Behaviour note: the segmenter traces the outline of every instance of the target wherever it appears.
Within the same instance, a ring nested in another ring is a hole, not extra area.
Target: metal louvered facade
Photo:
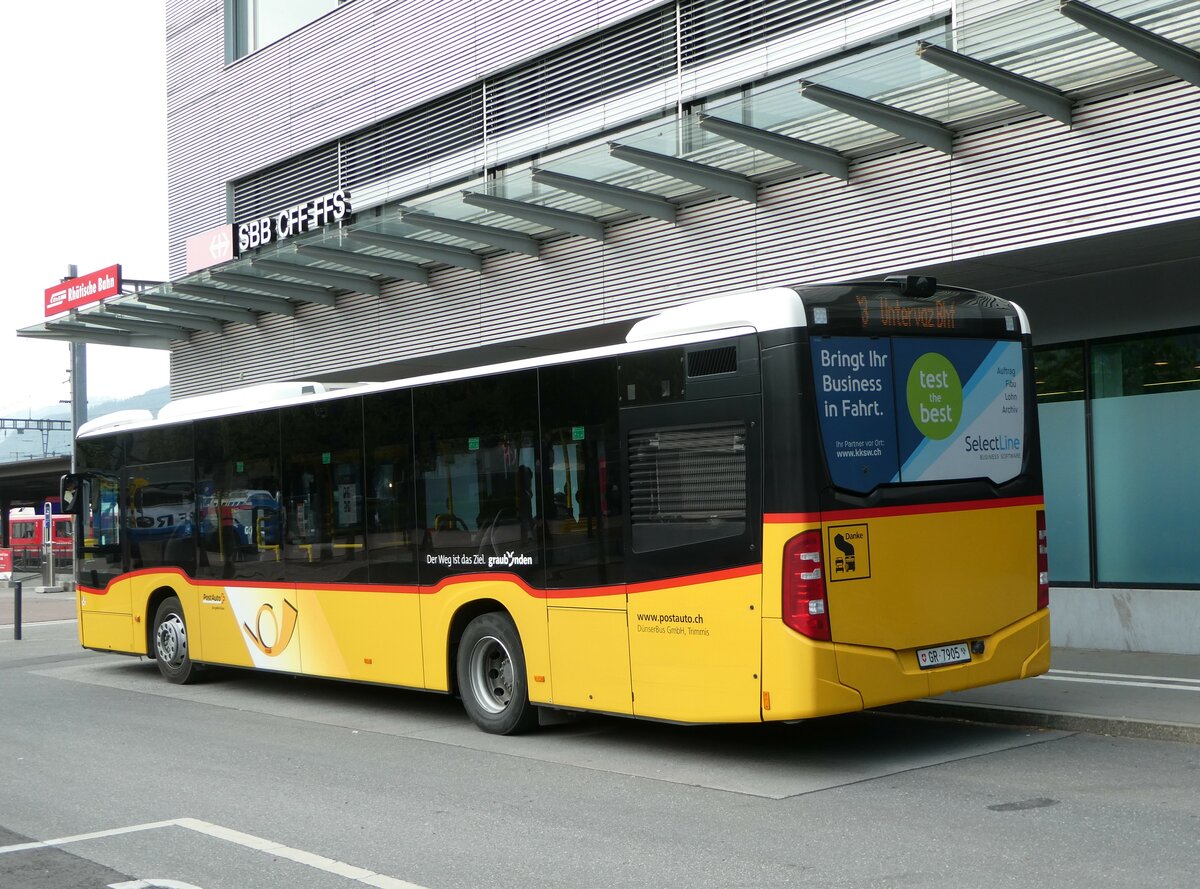
[[[245,339],[254,364],[211,360],[214,347],[199,333],[174,350],[174,391],[185,395],[278,376],[353,376],[379,364],[632,319],[690,298],[726,290],[940,264],[1197,217],[1196,151],[1181,150],[1199,137],[1196,88],[1152,71],[1083,89],[1125,50],[1073,35],[1069,63],[1032,43],[1012,50],[1005,44],[1028,13],[1040,27],[1054,15],[1054,0],[1012,5],[993,0],[782,0],[595,3],[588,15],[560,3],[507,7],[494,15],[468,8],[353,0],[278,43],[225,66],[222,2],[172,3],[168,23],[173,271],[179,267],[185,236],[223,222],[256,217],[339,188],[350,189],[358,212],[427,194],[453,194],[473,176],[504,196],[511,172],[544,162],[576,143],[620,137],[630,119],[665,114],[666,125],[640,144],[685,146],[718,163],[754,161],[741,169],[760,178],[754,202],[701,195],[679,204],[673,224],[640,215],[607,217],[603,240],[568,237],[494,213],[485,222],[539,235],[538,256],[483,249],[471,268],[426,263],[425,282],[382,279],[379,296],[342,294],[335,308],[305,303],[292,315],[248,328],[231,324],[221,343]],[[994,114],[976,86],[961,90],[964,120],[950,153],[881,138],[877,127],[830,111],[802,120],[794,133],[835,147],[850,165],[848,179],[806,174],[694,127],[674,128],[669,116],[693,102],[703,114],[744,96],[744,110],[725,118],[759,124],[762,79],[789,70],[822,72],[861,56],[865,64],[834,84],[874,84],[898,107],[931,115],[948,110],[940,81],[915,81],[906,69],[920,64],[914,53],[897,57],[895,46],[991,15],[1001,23],[988,31],[954,31],[955,46],[986,49],[1027,76],[1055,76],[1075,86],[1072,126],[1029,112]],[[1147,8],[1146,21],[1194,43],[1200,30]],[[644,188],[646,175],[612,181]],[[565,172],[585,171],[596,151],[582,160]],[[434,236],[461,249],[468,241]],[[583,202],[585,214],[607,205]]]
[[[783,37],[826,27],[873,4],[871,0],[779,0],[732,5],[714,0],[679,0],[587,32],[531,60],[405,110],[231,182],[234,219],[249,218],[338,187],[376,197],[388,196],[377,185],[410,171],[429,169],[431,186],[438,184],[437,160],[470,154],[472,150],[528,129],[538,130],[535,151],[544,148],[546,125],[591,106],[602,110],[592,126],[577,126],[567,137],[576,139],[618,122],[612,115],[634,119],[691,99],[700,82],[687,91],[681,78],[685,71],[694,79],[715,63],[749,49],[763,51]],[[519,138],[511,148],[477,152],[464,169],[473,175],[496,163],[511,161],[530,143]],[[889,26],[913,17],[905,2],[890,14]],[[756,76],[766,74],[773,67],[756,60]],[[464,176],[461,170],[440,173],[446,181]],[[725,89],[737,82],[727,75],[717,80]],[[659,88],[639,97],[648,85]]]
[[[676,226],[655,219],[633,219],[610,226],[604,243],[574,237],[546,242],[539,257],[503,254],[484,257],[482,273],[447,267],[432,270],[428,286],[403,281],[387,284],[380,297],[340,297],[337,312],[312,305],[276,327],[229,328],[250,339],[234,353],[271,356],[273,360],[217,360],[196,341],[174,351],[172,390],[179,396],[270,379],[336,374],[353,379],[355,368],[552,333],[561,329],[637,319],[665,307],[725,291],[884,273],[925,265],[968,260],[1151,224],[1200,218],[1200,152],[1180,152],[1180,145],[1200,144],[1200,91],[1180,84],[1164,84],[1121,96],[1100,99],[1080,107],[1074,131],[1035,117],[962,135],[953,158],[928,149],[888,154],[859,163],[852,183],[812,176],[764,188],[756,205],[723,199],[681,209]]]

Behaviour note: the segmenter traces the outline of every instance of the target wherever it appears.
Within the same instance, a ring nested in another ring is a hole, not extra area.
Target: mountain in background
[[[103,415],[120,410],[144,409],[156,412],[170,400],[169,386],[163,386],[132,397],[124,399],[104,401],[89,404],[89,419],[94,419]]]
[[[66,455],[70,453],[71,434],[66,431],[54,431],[44,434],[36,429],[19,432],[12,430],[0,430],[0,462],[40,458],[44,456]],[[170,400],[169,387],[164,386],[127,398],[90,402],[88,417],[94,419],[117,411],[142,409],[156,412]],[[68,405],[57,405],[38,412],[36,419],[70,420],[70,410]]]

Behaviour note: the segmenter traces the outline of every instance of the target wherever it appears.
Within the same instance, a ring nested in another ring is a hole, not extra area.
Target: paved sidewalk
[[[1045,676],[953,693],[889,708],[896,712],[1124,736],[1200,743],[1200,656],[1054,648],[1051,669]]]
[[[46,621],[75,619],[77,615],[75,595],[73,591],[63,591],[47,593],[35,592],[43,583],[41,573],[16,573],[13,578],[22,582],[22,624],[28,624]],[[0,582],[0,632],[10,633],[14,620],[14,608],[15,590],[7,582]]]
[[[1172,655],[1058,648],[1052,652],[1052,669],[1045,676],[960,692],[885,708],[892,712],[983,722],[1036,726],[1057,729],[1200,744],[1200,655]],[[23,579],[23,625],[77,618],[74,592],[34,593],[41,580],[37,574]],[[13,619],[13,590],[0,586],[0,632],[11,638]]]

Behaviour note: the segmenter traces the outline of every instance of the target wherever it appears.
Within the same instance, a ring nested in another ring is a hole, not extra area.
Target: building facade
[[[168,0],[168,51],[171,284],[103,309],[130,324],[94,335],[171,348],[173,395],[187,396],[280,379],[335,381],[378,379],[618,340],[638,317],[697,298],[751,287],[918,272],[1013,299],[1029,313],[1036,343],[1056,643],[1200,654],[1200,535],[1187,512],[1200,492],[1192,445],[1200,427],[1200,2],[1192,0],[753,0],[546,0],[536,3],[465,0]]]

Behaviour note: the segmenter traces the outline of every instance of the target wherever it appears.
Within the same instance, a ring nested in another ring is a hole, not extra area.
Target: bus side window
[[[149,466],[129,466],[126,471],[126,532],[129,544],[130,570],[155,567],[176,567],[190,575],[195,574],[196,554],[195,527],[195,502],[192,461],[180,461]]]
[[[620,488],[617,394],[617,368],[615,359],[601,359],[583,363],[542,368],[539,372],[543,462],[540,483],[544,508],[544,532],[548,588],[567,588],[614,584],[624,582],[622,508]]]
[[[291,581],[361,582],[367,580],[367,543],[364,524],[363,470],[363,406],[359,397],[280,409],[283,458],[282,539],[279,530],[280,513],[263,510],[257,511],[253,530],[256,548],[267,557],[282,555],[285,577]]]
[[[414,389],[414,426],[417,431],[417,516],[421,583],[435,582],[448,574],[488,570],[511,572],[538,586],[542,581],[540,534],[543,509],[534,482],[539,461],[537,380],[534,371],[519,371],[489,377],[431,385]]]
[[[278,410],[264,410],[259,412],[201,420],[195,423],[195,453],[197,524],[199,539],[198,577],[260,581],[283,581],[283,565],[279,557],[280,499],[280,430]]]
[[[415,503],[412,433],[412,396],[409,390],[375,393],[364,398],[364,434],[366,466],[365,480],[366,530],[369,558],[369,575],[371,583],[413,584],[417,583]]]

